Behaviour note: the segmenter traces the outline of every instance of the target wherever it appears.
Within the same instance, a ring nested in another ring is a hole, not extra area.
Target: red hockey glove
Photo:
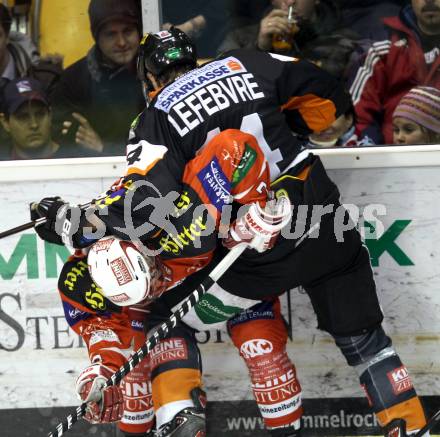
[[[246,243],[252,248],[261,253],[273,247],[278,236],[282,228],[291,220],[292,212],[289,199],[282,195],[280,198],[268,201],[264,210],[260,207],[259,203],[252,203],[245,215],[237,219],[230,228],[228,235],[223,241],[223,245],[230,249],[240,243]]]
[[[103,389],[105,382],[114,373],[111,369],[105,366],[98,364],[94,364],[83,370],[76,382],[76,390],[82,401],[88,403],[87,410],[84,418],[91,423],[106,423],[119,421],[122,418],[124,406],[122,389],[118,386],[113,386]]]

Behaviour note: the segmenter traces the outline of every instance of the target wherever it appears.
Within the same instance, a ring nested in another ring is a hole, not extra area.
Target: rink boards
[[[386,318],[385,327],[410,371],[415,385],[431,413],[440,408],[439,388],[440,288],[440,210],[438,195],[440,187],[439,152],[405,151],[401,153],[361,151],[356,155],[322,156],[332,178],[339,186],[344,203],[356,206],[361,218],[359,225],[361,233],[365,227],[380,299]],[[65,249],[43,243],[30,230],[0,241],[0,428],[2,437],[12,437],[17,426],[24,431],[19,435],[44,435],[65,413],[65,407],[78,404],[73,389],[77,374],[87,363],[86,351],[79,338],[68,330],[56,290],[56,277],[67,253]],[[354,373],[345,363],[327,334],[317,331],[315,319],[306,295],[300,290],[291,290],[289,313],[287,296],[283,296],[283,311],[290,324],[292,339],[288,345],[289,354],[296,364],[305,399],[305,436],[379,435]],[[44,196],[56,194],[73,203],[82,203],[104,191],[121,171],[123,161],[107,159],[98,163],[90,161],[65,168],[55,163],[39,168],[34,163],[21,169],[0,165],[0,198],[3,209],[0,232],[28,221],[28,203]],[[210,402],[209,415],[210,435],[263,436],[262,424],[251,396],[246,369],[225,333],[219,331],[198,334],[203,359],[205,383]],[[79,425],[69,435],[115,436],[115,431],[110,427],[95,429]],[[378,205],[375,212],[371,218],[371,204]],[[89,178],[93,174],[101,174],[105,178]],[[19,178],[27,181],[14,181],[14,173]],[[36,182],[43,173],[45,180]]]

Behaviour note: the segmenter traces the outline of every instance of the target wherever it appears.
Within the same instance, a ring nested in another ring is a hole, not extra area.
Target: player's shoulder
[[[235,60],[247,71],[257,76],[266,76],[270,78],[275,78],[284,68],[287,62],[297,62],[299,59],[254,49],[235,49],[230,51],[229,51],[222,54],[222,59]]]
[[[58,288],[63,300],[68,302],[81,311],[92,313],[121,312],[121,308],[113,304],[103,296],[99,287],[92,279],[89,272],[86,258],[72,257],[63,265],[58,281]]]

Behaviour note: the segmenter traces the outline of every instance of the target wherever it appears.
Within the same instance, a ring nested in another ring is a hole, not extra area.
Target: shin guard
[[[150,376],[150,370],[148,357],[138,364],[129,374],[125,376],[121,383],[121,387],[124,397],[124,411],[123,416],[118,425],[122,432],[130,434],[140,434],[148,432],[152,429],[154,422],[154,412],[152,398]]]
[[[228,323],[229,330],[233,343],[237,347],[249,370],[253,393],[267,428],[272,429],[296,425],[295,428],[299,428],[299,422],[302,415],[301,388],[296,376],[296,371],[286,352],[287,332],[280,313],[279,301],[259,304],[241,313]]]

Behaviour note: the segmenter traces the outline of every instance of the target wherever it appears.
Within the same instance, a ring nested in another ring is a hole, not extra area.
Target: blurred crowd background
[[[352,96],[353,106],[327,130],[313,133],[308,139],[308,147],[355,147],[398,144],[440,144],[440,0],[193,0],[189,2],[178,0],[161,0],[161,29],[167,29],[173,25],[183,29],[196,43],[201,64],[231,49],[248,48],[308,59],[342,81]],[[136,61],[138,46],[143,34],[150,30],[142,27],[141,0],[3,0],[0,4],[0,155],[1,160],[124,155],[129,126],[145,105],[140,83],[136,76]]]

